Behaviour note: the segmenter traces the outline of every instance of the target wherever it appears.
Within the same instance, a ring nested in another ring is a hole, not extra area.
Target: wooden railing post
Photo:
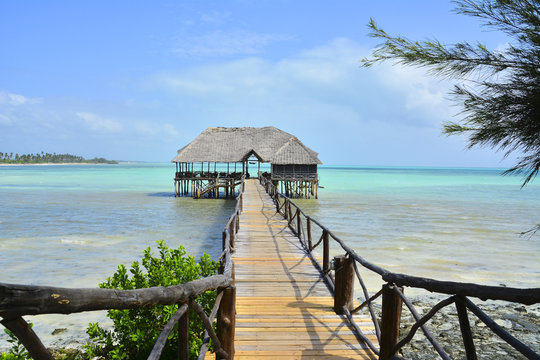
[[[308,248],[311,253],[313,247],[312,243],[311,224],[311,219],[308,217],[306,217],[307,238],[308,244]]]
[[[233,285],[223,290],[224,292],[219,311],[218,313],[217,326],[218,337],[221,343],[222,348],[229,356],[229,360],[234,359],[234,354],[235,350],[234,345],[235,330],[236,296],[236,287]]]
[[[327,230],[323,230],[323,271],[325,274],[328,273],[329,269],[329,260],[330,262],[329,255],[329,234]]]
[[[293,216],[291,208],[290,200],[288,200],[287,203],[288,213],[289,217],[288,220],[289,224],[291,223]]]
[[[299,208],[297,208],[296,213],[297,233],[298,238],[301,239],[302,229],[301,219],[300,215],[301,215]]]
[[[466,306],[458,299],[455,303],[457,311],[459,322],[465,349],[466,355],[467,360],[477,360],[477,355],[473,339]]]
[[[233,221],[231,221],[229,229],[230,242],[230,246],[233,248],[234,248],[235,236],[235,226],[236,222],[234,218]]]
[[[38,360],[53,360],[53,357],[45,347],[39,338],[25,320],[21,317],[16,317],[18,318],[7,320],[1,320],[1,324],[13,333],[25,347],[32,358]]]
[[[344,314],[343,307],[346,307],[349,311],[353,309],[354,275],[353,259],[345,255],[342,255],[334,257],[335,275],[334,311],[340,315]]]
[[[227,232],[225,229],[222,233],[222,250],[224,251],[227,247]]]
[[[381,330],[381,336],[379,360],[390,360],[394,354],[392,352],[394,347],[397,343],[399,338],[399,333],[402,305],[402,299],[394,292],[392,288],[395,285],[388,284],[384,284],[382,288],[382,307]]]
[[[186,310],[178,322],[178,356],[179,360],[189,360],[189,310]]]

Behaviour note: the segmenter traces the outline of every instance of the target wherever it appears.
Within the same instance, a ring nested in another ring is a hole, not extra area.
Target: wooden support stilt
[[[189,360],[189,311],[185,311],[184,313],[178,322],[178,358],[181,360]]]
[[[465,350],[466,354],[466,358],[472,360],[477,360],[477,355],[474,343],[471,329],[466,306],[459,300],[455,302],[461,331]]]
[[[236,288],[234,285],[223,290],[224,294],[220,306],[219,313],[218,311],[217,327],[218,337],[221,343],[222,349],[229,355],[229,359],[234,359],[235,348],[234,345],[235,330],[236,298]]]
[[[323,271],[325,274],[328,273],[329,269],[329,234],[327,230],[323,230]]]
[[[355,276],[353,262],[351,258],[344,255],[334,257],[335,271],[335,282],[334,305],[334,310],[337,314],[341,315],[345,313],[343,309],[344,307],[350,311],[353,309],[354,287],[354,282]]]
[[[312,241],[311,224],[311,220],[308,216],[306,219],[307,238],[308,244],[308,248],[310,252],[311,252],[313,248]]]
[[[297,208],[296,213],[296,218],[297,222],[296,227],[297,227],[296,232],[297,232],[297,236],[301,239],[302,234],[302,230],[301,215],[299,208]]]
[[[28,351],[28,352],[33,359],[42,360],[53,360],[53,357],[45,347],[39,338],[25,320],[21,317],[17,317],[17,318],[9,320],[1,320],[2,325],[12,332],[15,335]]]
[[[381,331],[380,351],[379,358],[381,360],[387,360],[391,359],[393,355],[392,351],[399,339],[399,333],[402,305],[402,299],[394,292],[392,288],[395,285],[389,284],[384,284],[382,290],[382,308]]]

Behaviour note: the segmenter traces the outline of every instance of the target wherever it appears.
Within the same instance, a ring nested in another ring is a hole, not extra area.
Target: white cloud
[[[438,139],[442,122],[451,119],[453,109],[445,96],[450,84],[429,76],[421,70],[384,64],[367,69],[362,67],[359,60],[369,54],[370,50],[355,41],[339,38],[322,45],[276,61],[258,57],[249,57],[236,60],[216,62],[194,66],[174,72],[165,72],[154,75],[150,83],[154,92],[164,91],[167,97],[176,102],[179,119],[196,118],[202,127],[215,125],[228,126],[262,126],[273,125],[304,136],[323,137],[318,133],[323,133],[326,139],[341,139],[338,144],[331,145],[323,141],[324,146],[335,148],[337,153],[345,147],[375,138],[379,139],[379,143],[369,142],[374,148],[391,146],[385,143],[391,136],[380,136],[380,129],[408,129],[408,131],[395,131],[403,146],[410,146],[407,139],[401,138],[400,134],[433,134]],[[196,125],[188,124],[186,131],[191,131]],[[350,151],[354,152],[355,147],[351,146]]]
[[[288,38],[280,35],[272,34],[263,34],[239,30],[227,32],[221,30],[218,30],[198,36],[179,36],[175,43],[172,52],[177,55],[183,57],[215,57],[237,55],[252,55],[261,53],[268,44],[274,42],[287,40]]]
[[[256,95],[266,96],[270,94],[277,95],[292,92],[299,96],[310,92],[315,87],[321,87],[325,90],[350,87],[354,82],[361,83],[363,75],[357,60],[364,54],[365,50],[357,43],[344,39],[336,39],[327,45],[301,53],[295,57],[287,58],[274,62],[254,57],[245,58],[238,60],[194,67],[175,73],[168,72],[156,75],[153,80],[159,87],[163,86],[177,93],[185,93],[189,95],[231,95],[235,94],[250,98]]]
[[[114,121],[109,119],[103,118],[95,114],[84,112],[77,112],[76,115],[85,122],[85,123],[90,129],[94,131],[117,132],[122,131],[123,127],[121,123]]]
[[[397,92],[397,98],[403,101],[405,110],[415,112],[420,114],[424,114],[426,118],[431,118],[434,123],[440,124],[441,121],[448,120],[452,117],[451,102],[447,99],[447,95],[452,85],[449,80],[441,80],[435,77],[428,75],[425,70],[412,67],[406,67],[398,65],[384,64],[370,68],[387,89]]]
[[[163,124],[163,132],[171,136],[177,136],[180,134],[176,129],[173,124],[168,123],[164,123],[166,124]]]
[[[3,91],[1,92],[0,93],[0,105],[4,105],[19,106],[27,104],[38,104],[43,102],[43,100],[39,98],[29,98],[19,94],[9,93]]]
[[[133,128],[136,133],[146,136],[160,136],[164,135],[171,136],[176,136],[180,134],[175,128],[173,124],[167,123],[162,124],[156,123],[150,123],[142,121],[139,121],[134,124]]]
[[[202,13],[200,16],[200,22],[204,24],[221,24],[227,22],[231,19],[233,13],[229,12],[224,12],[212,11],[214,12]]]

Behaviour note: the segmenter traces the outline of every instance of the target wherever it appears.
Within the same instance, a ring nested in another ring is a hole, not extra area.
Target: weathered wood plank
[[[345,318],[337,315],[333,309],[334,300],[320,274],[304,251],[298,239],[287,225],[287,221],[275,213],[275,206],[262,187],[250,180],[246,182],[246,190],[244,194],[244,211],[240,217],[240,224],[235,243],[236,252],[233,257],[235,264],[237,295],[236,310],[235,359],[298,359],[302,358],[327,359],[343,358],[358,359],[376,359],[375,355],[363,344],[359,343],[354,331],[348,324]],[[358,314],[354,316],[365,335],[376,344],[376,339],[373,326],[367,316]],[[321,263],[322,257],[315,255]]]

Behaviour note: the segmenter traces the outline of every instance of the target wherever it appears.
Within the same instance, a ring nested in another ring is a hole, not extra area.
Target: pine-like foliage
[[[479,18],[485,26],[504,32],[513,40],[503,51],[488,50],[481,42],[473,45],[467,42],[450,45],[443,44],[436,40],[412,41],[402,37],[389,35],[372,20],[368,23],[372,31],[370,35],[385,40],[373,52],[371,57],[362,60],[363,66],[368,67],[379,62],[390,60],[399,64],[426,67],[431,73],[439,76],[464,80],[455,86],[451,93],[453,99],[461,105],[461,119],[457,122],[444,123],[444,133],[449,134],[468,134],[469,147],[480,146],[489,146],[505,152],[505,156],[517,150],[522,155],[516,164],[505,173],[525,172],[524,186],[540,172],[540,0],[455,0],[457,13]]]

